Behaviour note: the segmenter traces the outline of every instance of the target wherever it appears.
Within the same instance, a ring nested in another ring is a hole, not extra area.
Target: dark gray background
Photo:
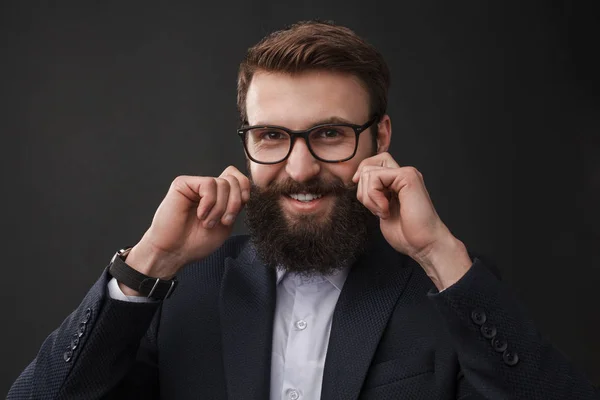
[[[600,384],[600,315],[598,311],[600,215],[600,160],[597,42],[598,13],[589,3],[468,1],[342,2],[243,1],[229,2],[194,2],[155,6],[147,2],[64,2],[4,1],[0,12],[2,117],[0,121],[3,181],[2,196],[3,223],[0,304],[2,316],[0,393],[4,392],[35,354],[45,337],[74,309],[118,248],[138,241],[173,178],[180,174],[215,175],[230,164],[244,168],[243,152],[234,131],[238,123],[235,103],[236,71],[246,49],[271,30],[301,19],[323,18],[346,24],[377,46],[389,61],[393,79],[389,109],[393,122],[392,154],[401,165],[414,165],[422,172],[440,215],[458,238],[497,261],[505,277],[548,338],[596,382]],[[235,232],[245,231],[240,222]]]

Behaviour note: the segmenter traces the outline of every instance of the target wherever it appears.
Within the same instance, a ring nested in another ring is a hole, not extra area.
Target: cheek
[[[355,156],[351,159],[343,163],[337,164],[331,164],[330,166],[326,167],[329,173],[341,179],[345,184],[352,184],[352,178],[363,160],[372,156],[376,153],[373,148],[372,137],[369,135],[361,135],[358,149]]]
[[[251,177],[253,183],[260,187],[265,187],[273,181],[274,181],[282,168],[282,165],[266,165],[258,164],[253,162],[249,162],[249,169]]]
[[[357,151],[356,158],[363,159],[377,154],[377,146],[374,139],[375,132],[365,132],[360,135],[359,140],[359,145]]]
[[[358,167],[360,160],[356,157],[346,162],[337,164],[333,164],[327,168],[327,173],[332,176],[341,179],[343,183],[348,184],[352,184],[352,178]]]
[[[355,157],[348,161],[337,164],[321,164],[321,177],[333,176],[340,179],[347,184],[352,184],[352,178],[362,160],[371,154],[364,156],[359,148]],[[264,165],[255,163],[250,161],[248,167],[250,174],[253,183],[260,187],[267,187],[271,182],[275,181],[285,174],[285,163],[273,165]]]

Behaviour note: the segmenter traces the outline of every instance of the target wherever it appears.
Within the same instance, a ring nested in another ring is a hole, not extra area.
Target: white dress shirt
[[[347,268],[329,276],[303,277],[295,274],[277,271],[277,296],[273,327],[270,400],[320,399],[322,380],[333,314],[335,307],[348,273]]]
[[[320,399],[323,374],[334,308],[350,269],[346,268],[329,276],[304,277],[291,273],[286,273],[280,270],[277,271],[276,306],[273,327],[270,400],[279,400]],[[145,297],[127,296],[122,292],[116,280],[112,278],[109,282],[108,289],[111,298],[124,301],[144,302],[153,301]]]

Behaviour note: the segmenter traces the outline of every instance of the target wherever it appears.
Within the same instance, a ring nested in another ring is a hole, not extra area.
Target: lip
[[[317,211],[320,209],[322,209],[325,203],[331,197],[328,195],[324,195],[317,199],[313,200],[309,202],[303,202],[292,198],[287,195],[282,195],[284,205],[285,208],[293,212],[300,212],[309,213]]]

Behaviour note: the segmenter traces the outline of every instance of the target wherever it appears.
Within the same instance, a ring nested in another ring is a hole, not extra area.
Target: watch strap
[[[158,300],[162,300],[170,297],[179,282],[176,277],[170,280],[166,280],[150,277],[139,272],[127,264],[124,260],[131,249],[130,247],[118,251],[112,259],[108,270],[111,276],[119,282],[132,289],[137,291],[146,297]]]

